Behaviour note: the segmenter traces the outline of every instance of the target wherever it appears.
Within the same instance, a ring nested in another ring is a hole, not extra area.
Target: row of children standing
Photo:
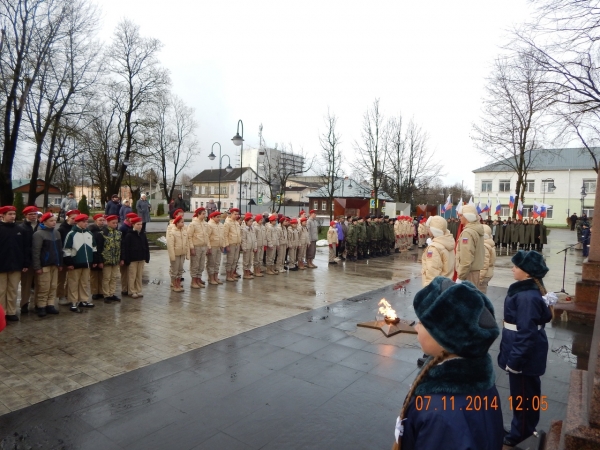
[[[94,223],[88,227],[89,217],[77,210],[68,211],[64,222],[58,227],[56,216],[49,212],[41,215],[35,206],[28,206],[23,211],[25,218],[21,224],[16,224],[16,207],[5,206],[0,209],[0,242],[7,255],[0,266],[0,301],[6,312],[6,319],[13,322],[18,321],[17,309],[17,296],[19,283],[21,287],[20,311],[24,314],[35,311],[40,318],[50,314],[60,314],[55,304],[69,306],[70,311],[80,313],[83,308],[94,308],[92,300],[103,298],[106,303],[122,300],[116,295],[116,283],[121,274],[122,294],[128,294],[134,298],[142,297],[141,280],[144,264],[149,261],[149,250],[145,235],[141,230],[142,220],[132,213],[118,230],[118,217],[114,215],[106,217],[100,214],[94,216]]]
[[[272,214],[266,218],[261,214],[255,215],[247,213],[241,218],[238,208],[232,208],[226,213],[215,211],[206,216],[207,212],[205,208],[198,208],[194,213],[191,223],[186,227],[184,222],[182,210],[175,211],[173,219],[167,229],[167,247],[171,264],[170,276],[173,291],[181,293],[184,289],[180,281],[184,272],[183,264],[186,259],[190,259],[191,289],[204,288],[207,282],[212,285],[224,284],[219,277],[219,271],[223,257],[225,261],[226,281],[233,282],[241,278],[250,279],[257,277],[264,277],[262,265],[266,265],[266,275],[276,275],[287,269],[292,271],[316,268],[311,259],[307,261],[307,249],[311,242],[306,217],[296,219]],[[242,258],[243,275],[238,273],[240,254]],[[205,282],[202,277],[205,268],[209,279]]]

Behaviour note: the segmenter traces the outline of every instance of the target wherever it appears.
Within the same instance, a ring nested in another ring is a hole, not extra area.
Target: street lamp
[[[221,147],[220,143],[214,142],[211,148],[211,154],[207,156],[212,162],[216,157],[213,150],[215,144],[219,146],[219,162],[218,185],[218,199],[217,210],[221,211],[220,210],[221,206],[220,198],[221,194],[221,181],[222,163],[222,159],[227,156],[228,160],[228,164],[225,169],[227,173],[231,173],[233,169],[230,164],[230,159],[229,155],[225,155],[221,156]]]
[[[583,184],[581,190],[581,215],[583,215],[584,207],[584,201],[587,194],[585,187],[585,184]]]
[[[542,179],[543,188],[543,202],[542,202],[545,206],[545,193],[548,192],[552,193],[557,188],[554,184],[554,179],[550,178],[546,179]]]
[[[241,211],[241,200],[242,198],[241,193],[243,161],[243,141],[244,143],[243,134],[244,134],[243,129],[243,124],[242,120],[238,120],[237,129],[236,135],[232,138],[232,142],[237,146],[241,146],[240,153],[240,165],[239,198],[239,206]],[[241,125],[241,136],[240,133],[240,123]],[[245,209],[244,207],[244,212],[246,212]]]

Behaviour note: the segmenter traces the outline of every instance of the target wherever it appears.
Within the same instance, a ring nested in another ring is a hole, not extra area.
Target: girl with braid
[[[541,394],[541,385],[540,376],[545,373],[548,348],[548,342],[544,327],[553,317],[553,305],[556,301],[556,296],[552,293],[547,293],[542,280],[549,270],[545,263],[541,254],[537,252],[520,250],[512,257],[514,282],[509,288],[504,305],[504,323],[498,361],[500,368],[508,372],[510,387],[510,399],[513,416],[510,431],[504,439],[504,444],[511,447],[526,439],[534,433],[540,417],[540,409],[544,409],[544,400]]]
[[[502,450],[504,432],[500,397],[496,388],[493,364],[488,350],[499,334],[492,304],[473,284],[467,281],[457,284],[447,278],[439,276],[415,295],[413,304],[419,322],[416,327],[419,342],[424,352],[430,355],[409,390],[396,424],[395,440],[393,449],[412,450]]]

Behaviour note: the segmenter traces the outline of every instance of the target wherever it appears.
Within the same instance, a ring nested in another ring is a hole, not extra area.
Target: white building
[[[192,192],[190,200],[190,210],[194,210],[200,207],[205,207],[208,202],[212,199],[216,203],[220,202],[220,209],[224,210],[234,207],[240,208],[241,212],[245,212],[249,201],[253,200],[254,204],[258,203],[258,199],[260,191],[262,185],[259,184],[254,170],[249,167],[236,168],[229,172],[222,168],[219,175],[219,169],[211,169],[205,170],[190,180],[192,187]],[[241,208],[240,205],[240,188],[241,190]]]
[[[583,212],[592,218],[597,176],[594,167],[594,160],[585,148],[568,148],[566,149],[541,149],[532,151],[530,167],[526,182],[524,205],[524,217],[530,217],[534,202],[544,203],[550,206],[547,211],[546,224],[566,225],[566,218],[575,212],[579,215]],[[509,209],[509,196],[516,191],[517,174],[500,161],[475,170],[474,201],[487,202],[488,195],[492,204],[492,215],[496,205],[497,196],[502,204],[501,217],[506,218],[513,214]],[[582,188],[585,188],[585,196],[582,196]]]

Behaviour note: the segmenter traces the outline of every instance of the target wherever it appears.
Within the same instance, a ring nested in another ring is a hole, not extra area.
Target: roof
[[[295,186],[293,187],[286,187],[284,190],[284,191],[289,192],[299,192],[303,191],[307,189],[311,189],[310,187],[306,186]]]
[[[29,186],[31,180],[29,179],[11,179],[12,185],[13,192],[14,191],[25,186]],[[36,185],[36,188],[43,188],[45,184],[44,180],[38,177]],[[61,192],[59,188],[51,184],[49,184],[50,189],[53,189],[59,192]]]
[[[220,180],[221,182],[232,181],[237,181],[240,176],[248,170],[253,170],[247,166],[243,168],[234,168],[231,172],[227,172],[226,169],[211,169],[205,170],[200,173],[190,180],[192,183],[211,182],[219,182],[219,172],[221,173]]]
[[[594,160],[587,149],[582,148],[540,149],[527,151],[525,156],[526,160],[531,160],[529,171],[568,170],[593,170],[595,166]],[[508,158],[502,161],[498,161],[474,170],[473,173],[488,172],[497,172],[510,171],[513,165]],[[592,151],[598,156],[600,156],[600,148],[593,146]],[[503,162],[508,160],[508,164]]]
[[[335,189],[333,193],[333,197],[340,198],[370,198],[372,191],[353,180],[338,180],[336,183]],[[309,198],[329,198],[327,186],[324,186],[319,189],[309,194]],[[385,192],[379,189],[378,196],[378,200],[392,201],[392,198]]]

